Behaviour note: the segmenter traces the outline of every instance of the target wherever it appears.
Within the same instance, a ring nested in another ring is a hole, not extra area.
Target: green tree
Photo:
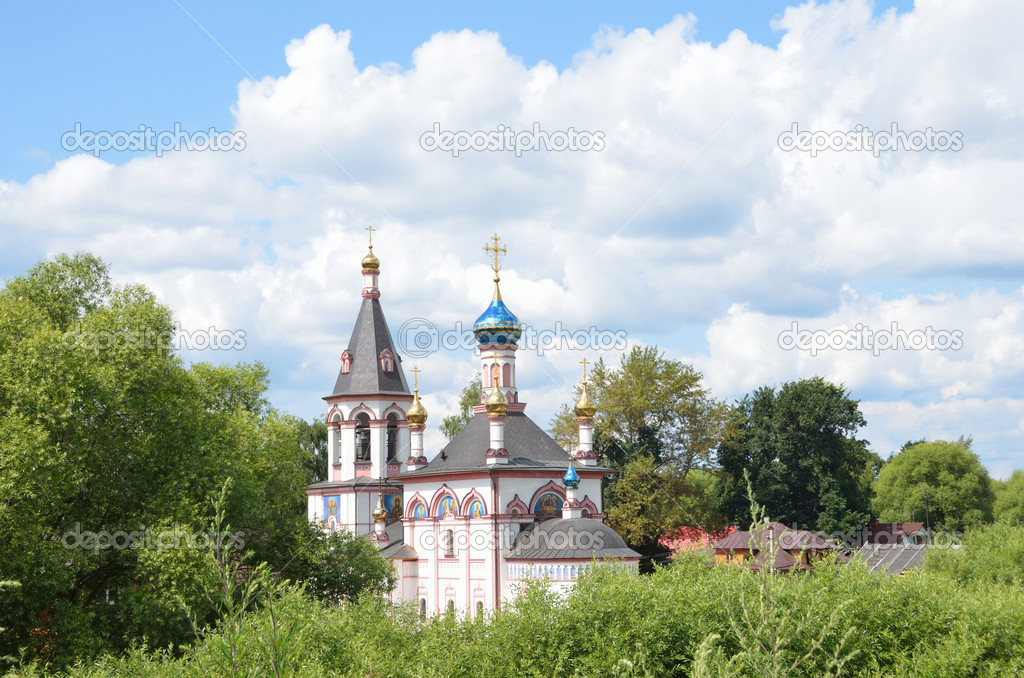
[[[858,404],[843,387],[817,377],[783,384],[778,390],[768,385],[745,397],[739,405],[741,435],[720,448],[717,460],[727,475],[721,486],[720,506],[724,515],[737,525],[750,522],[749,502],[743,477],[744,469],[749,470],[755,500],[780,522],[810,527],[826,531],[846,531],[868,522],[870,508],[870,482],[874,460],[864,441],[856,438],[856,433],[865,423]]]
[[[709,465],[715,451],[731,434],[731,407],[713,398],[703,384],[702,375],[691,366],[667,358],[656,346],[636,348],[622,358],[618,368],[610,369],[599,359],[588,379],[588,391],[597,408],[595,419],[595,448],[605,464],[623,470],[629,462],[642,456],[653,456],[657,465],[668,465],[683,477],[692,469]],[[573,411],[574,402],[563,406],[548,428],[565,449],[573,449],[577,444],[578,429]]]
[[[286,575],[306,583],[306,591],[311,595],[326,602],[336,603],[342,600],[354,600],[361,595],[386,595],[397,585],[397,576],[390,562],[382,557],[377,547],[365,536],[357,536],[346,530],[326,531],[323,524],[307,523],[304,529],[304,536],[293,560],[285,569]]]
[[[462,390],[459,399],[459,411],[455,414],[444,418],[440,426],[440,431],[450,440],[455,437],[470,420],[474,414],[472,409],[474,405],[479,405],[481,401],[482,388],[481,375],[477,373]]]
[[[300,427],[301,432],[300,443],[306,456],[308,466],[312,475],[312,482],[320,482],[328,479],[328,469],[327,448],[328,436],[325,415],[321,415],[312,422],[308,423],[302,420],[297,420],[296,425]]]
[[[275,413],[266,398],[270,375],[261,364],[216,367],[200,363],[186,370],[170,344],[174,334],[173,314],[142,286],[111,287],[106,265],[90,254],[76,254],[42,262],[0,288],[0,580],[19,580],[23,586],[6,594],[0,610],[0,656],[22,646],[39,653],[31,638],[43,638],[54,667],[107,652],[116,652],[142,640],[164,647],[189,640],[170,603],[178,597],[192,600],[187,573],[200,571],[201,551],[187,549],[154,552],[137,543],[146,530],[180,537],[206,528],[206,500],[228,476],[237,479],[228,501],[253,556],[278,570],[291,559],[305,534],[304,488],[313,479],[295,419]],[[88,543],[87,533],[119,535],[119,545]]]
[[[958,530],[969,526],[991,521],[994,501],[990,480],[977,455],[965,446],[963,441],[953,442],[935,441],[916,444],[890,458],[881,470],[875,488],[874,510],[881,521],[925,521],[925,496],[927,492],[928,518],[933,529]]]
[[[1008,481],[1002,486],[995,499],[993,515],[996,520],[1006,521],[1016,525],[1024,525],[1024,471],[1015,470]]]
[[[629,462],[621,477],[611,485],[606,495],[608,524],[632,547],[646,555],[653,556],[664,551],[658,539],[680,525],[700,527],[710,531],[723,527],[723,521],[714,507],[713,489],[716,481],[711,471],[694,470],[685,478],[670,467],[657,465],[653,456],[642,456]]]

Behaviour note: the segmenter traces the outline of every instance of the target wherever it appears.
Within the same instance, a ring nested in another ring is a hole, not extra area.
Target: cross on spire
[[[374,230],[377,230],[371,225],[365,228],[365,230],[367,230],[369,234],[369,247],[372,251],[372,234]]]
[[[587,366],[590,362],[585,358],[584,358],[580,361],[582,364],[584,369],[583,382],[585,385],[587,382]]]
[[[419,368],[414,366],[410,371],[414,374],[414,390],[418,390],[418,375],[421,371]]]
[[[492,237],[493,245],[489,244],[484,247],[484,251],[493,254],[494,262],[492,268],[495,274],[495,282],[498,282],[499,277],[500,265],[499,255],[503,255],[507,254],[507,249],[503,246],[500,245],[500,240],[496,232]]]

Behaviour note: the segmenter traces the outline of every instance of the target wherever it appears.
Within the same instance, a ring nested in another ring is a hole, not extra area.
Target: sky
[[[616,363],[633,345],[653,345],[700,370],[713,396],[731,402],[758,388],[817,375],[844,385],[859,402],[868,424],[859,434],[884,458],[907,440],[973,438],[975,451],[996,478],[1024,466],[1024,197],[1024,49],[1015,30],[1024,19],[1020,0],[786,3],[422,3],[199,3],[171,2],[7,5],[0,9],[0,89],[0,278],[18,276],[42,258],[85,249],[105,258],[116,284],[142,282],[176,313],[185,361],[263,361],[271,370],[273,405],[308,419],[322,414],[360,303],[360,265],[370,224],[381,265],[381,300],[407,370],[416,364],[428,420],[427,446],[436,451],[444,441],[436,428],[479,365],[463,334],[491,299],[491,274],[483,247],[495,232],[507,247],[501,279],[505,303],[544,341],[519,350],[518,384],[532,418],[545,425],[579,382],[582,358]]]

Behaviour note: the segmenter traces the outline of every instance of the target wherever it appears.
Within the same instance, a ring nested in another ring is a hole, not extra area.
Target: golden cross
[[[503,255],[507,253],[506,247],[499,246],[500,240],[496,233],[492,237],[493,245],[488,245],[483,248],[487,253],[493,253],[494,261],[492,268],[497,276],[500,269],[499,254]]]
[[[418,374],[422,371],[415,366],[410,370],[414,375],[414,389],[418,389]]]
[[[371,250],[372,248],[372,234],[375,229],[371,226],[366,227],[366,229],[369,233],[369,246]]]
[[[580,361],[583,365],[584,370],[583,383],[586,384],[587,382],[587,366],[589,362],[585,357],[584,359]]]

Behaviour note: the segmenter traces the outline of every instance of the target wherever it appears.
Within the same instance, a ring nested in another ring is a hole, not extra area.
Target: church
[[[307,488],[308,518],[330,530],[345,529],[370,538],[395,568],[399,581],[391,596],[394,601],[415,601],[423,616],[452,609],[472,616],[498,607],[516,596],[526,580],[544,580],[553,590],[565,592],[585,570],[602,561],[637,570],[639,557],[603,520],[602,481],[613,470],[599,466],[593,447],[594,406],[587,392],[586,371],[575,411],[579,428],[579,447],[571,455],[527,416],[517,388],[516,355],[523,325],[504,303],[500,289],[500,255],[506,253],[496,235],[485,249],[493,256],[493,299],[473,325],[481,367],[482,396],[466,426],[428,461],[422,440],[428,416],[417,395],[419,368],[413,367],[414,383],[411,391],[380,303],[380,260],[373,254],[372,231],[368,254],[362,260],[362,302],[332,393],[326,397],[328,437],[328,479]]]

